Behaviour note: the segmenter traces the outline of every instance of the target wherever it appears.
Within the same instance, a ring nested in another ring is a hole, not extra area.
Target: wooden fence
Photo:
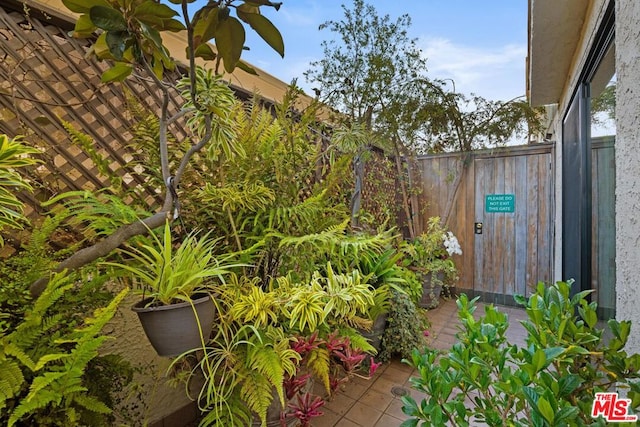
[[[419,198],[418,231],[423,229],[430,216],[440,216],[459,239],[464,255],[453,257],[461,272],[457,290],[472,295],[479,295],[486,301],[509,305],[514,303],[512,296],[516,294],[529,295],[538,281],[549,282],[554,278],[553,264],[554,254],[554,220],[555,193],[553,144],[539,144],[473,152],[464,157],[458,153],[419,157],[416,164],[420,174],[421,194]],[[601,318],[611,318],[615,312],[615,173],[614,140],[610,138],[594,138],[592,148],[592,285]],[[476,223],[482,224],[482,234],[476,234]],[[495,206],[490,206],[493,198]]]
[[[457,237],[463,250],[463,256],[455,255],[454,259],[460,271],[460,279],[457,285],[458,292],[482,296],[483,300],[508,305],[513,303],[513,294],[528,294],[539,280],[549,282],[552,278],[553,246],[553,190],[552,145],[543,144],[479,151],[466,154],[450,154],[421,157],[416,162],[421,173],[420,220],[419,230],[423,228],[430,216],[440,216]]]

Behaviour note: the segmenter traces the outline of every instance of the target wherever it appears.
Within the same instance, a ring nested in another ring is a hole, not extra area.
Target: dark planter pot
[[[192,349],[201,347],[202,343],[197,321],[194,312],[194,307],[206,342],[212,327],[215,315],[215,305],[209,295],[196,295],[192,301],[168,305],[144,307],[150,302],[149,298],[143,300],[134,305],[132,309],[138,316],[147,337],[159,356],[168,357],[176,356]]]
[[[385,329],[388,316],[385,312],[385,314],[379,315],[375,320],[371,331],[361,330],[357,330],[361,335],[369,340],[370,344],[378,351],[380,351],[381,345],[381,339]]]
[[[430,273],[422,274],[422,281],[423,293],[418,305],[423,308],[429,309],[436,308],[439,304],[442,291],[442,282],[444,278],[444,273],[440,272],[434,273]],[[437,280],[433,280],[434,274]]]

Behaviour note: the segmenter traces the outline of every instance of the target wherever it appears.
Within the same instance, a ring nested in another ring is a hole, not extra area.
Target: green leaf
[[[282,4],[282,2],[272,2],[268,0],[250,0],[249,3],[250,3],[262,6],[269,6],[274,7],[278,11]]]
[[[579,376],[575,375],[570,375],[568,376],[564,376],[559,379],[558,383],[559,389],[558,396],[562,397],[570,395],[583,381]]]
[[[148,25],[144,23],[141,23],[140,27],[145,38],[151,41],[158,50],[162,52],[163,48],[162,41],[159,31]]]
[[[587,324],[590,329],[594,328],[597,322],[597,316],[596,311],[591,308],[583,301],[583,306],[578,308],[578,311],[580,315],[584,320]]]
[[[196,47],[203,43],[207,42],[215,37],[216,32],[218,25],[218,18],[219,12],[218,8],[205,7],[195,14],[192,24],[194,28],[193,32],[194,44]]]
[[[221,21],[218,26],[215,37],[217,49],[223,60],[225,70],[230,73],[235,69],[236,65],[240,58],[245,40],[245,32],[243,27],[239,20],[233,17],[229,17]]]
[[[115,9],[110,7],[100,6],[95,6],[90,9],[89,14],[91,20],[97,27],[107,31],[123,31],[127,30],[127,23],[122,13]]]
[[[205,60],[214,60],[217,56],[213,50],[212,49],[210,45],[205,43],[200,45],[196,48],[194,53],[195,57],[199,57],[204,59]],[[189,53],[187,48],[187,50],[187,57]],[[240,64],[239,62],[238,67]]]
[[[545,352],[541,349],[537,349],[539,350],[536,350],[532,358],[532,363],[534,367],[536,372],[540,371],[545,365],[547,360],[546,357]]]
[[[515,303],[521,306],[526,306],[527,302],[527,299],[522,295],[515,295],[513,296]]]
[[[236,65],[238,68],[250,74],[258,76],[256,75],[258,75],[257,71],[246,63],[240,60]]]
[[[544,349],[545,356],[547,361],[551,361],[565,352],[565,349],[562,347],[551,347],[553,348],[548,348]]]
[[[259,14],[251,13],[245,14],[247,22],[266,43],[271,47],[282,57],[284,57],[284,43],[281,35],[277,28],[265,17]]]
[[[105,40],[108,47],[109,51],[113,57],[117,60],[122,60],[125,49],[126,43],[128,39],[128,33],[124,31],[110,31],[106,33]]]
[[[522,388],[522,391],[526,400],[532,408],[537,406],[538,399],[538,395],[536,391],[532,387],[526,386]]]
[[[120,82],[124,81],[132,72],[133,68],[131,65],[123,63],[117,63],[113,67],[103,73],[100,80],[104,83],[111,82],[115,81]]]
[[[146,0],[137,7],[134,12],[133,16],[142,21],[147,20],[147,19],[153,22],[160,20],[172,18],[179,14],[171,8],[165,5],[157,3],[151,0]]]
[[[419,422],[419,419],[415,418],[411,419],[408,419],[401,423],[400,427],[417,427]]]
[[[99,59],[115,59],[111,53],[106,37],[108,33],[104,32],[98,36],[93,46],[93,51]]]
[[[579,411],[580,411],[578,407],[564,407],[559,409],[559,411],[555,414],[554,421],[553,425],[561,425],[561,421],[567,420],[574,419],[579,416]]]
[[[73,36],[77,38],[83,38],[92,37],[93,33],[97,28],[93,23],[90,18],[88,14],[82,14],[78,19],[75,24]]]
[[[548,400],[543,397],[539,397],[537,404],[537,408],[545,419],[549,422],[550,425],[553,425],[555,414],[553,409],[550,404]]]
[[[238,17],[244,22],[248,23],[247,14],[260,14],[259,6],[254,3],[248,3],[248,2],[240,5],[236,8],[236,12]]]
[[[186,30],[186,29],[185,25],[181,22],[175,19],[169,19],[167,20],[163,20],[162,23],[160,30],[173,32],[177,32]]]
[[[92,7],[97,6],[111,7],[109,3],[105,0],[62,0],[62,3],[71,11],[77,13],[88,13]]]

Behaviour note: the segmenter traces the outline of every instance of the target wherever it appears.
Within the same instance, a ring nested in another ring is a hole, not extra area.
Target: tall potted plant
[[[103,262],[107,266],[112,267],[117,275],[134,281],[134,289],[144,298],[131,308],[137,313],[147,337],[159,356],[175,356],[194,348],[202,347],[207,340],[215,317],[215,307],[211,297],[216,288],[215,278],[220,280],[237,265],[228,263],[230,257],[216,258],[213,252],[216,242],[209,234],[199,237],[196,232],[189,233],[175,249],[168,220],[161,238],[152,233],[151,242],[121,250],[121,254],[126,258],[126,262]]]
[[[458,241],[453,233],[440,223],[440,217],[431,217],[428,222],[426,231],[411,241],[404,241],[400,249],[404,252],[407,266],[415,272],[421,280],[423,285],[423,293],[418,305],[424,308],[434,308],[438,306],[441,293],[444,287],[451,286],[457,279],[457,269],[451,257],[454,254],[463,254]]]

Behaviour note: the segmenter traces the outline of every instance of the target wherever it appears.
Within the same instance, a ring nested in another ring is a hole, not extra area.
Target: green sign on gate
[[[515,194],[489,194],[485,196],[485,213],[513,213],[515,210]]]

